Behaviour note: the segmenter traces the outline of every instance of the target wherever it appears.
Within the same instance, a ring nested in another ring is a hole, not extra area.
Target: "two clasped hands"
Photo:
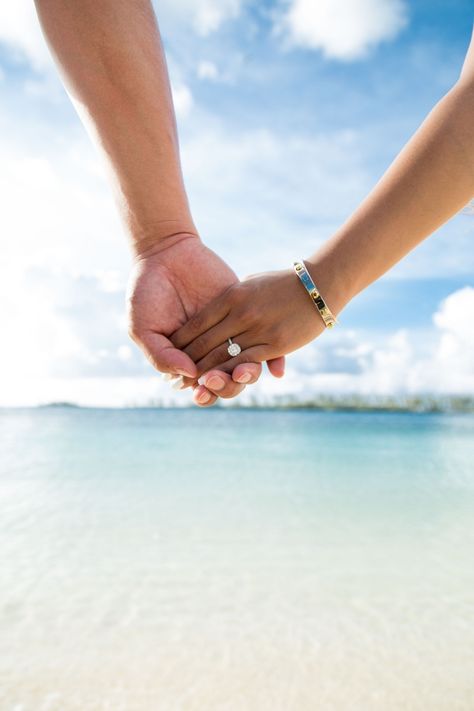
[[[193,385],[195,403],[208,407],[219,397],[229,398],[238,395],[246,385],[253,383],[260,377],[263,361],[267,362],[270,372],[278,378],[284,374],[284,355],[304,345],[319,335],[325,328],[323,320],[291,267],[282,271],[252,276],[240,283],[231,269],[194,234],[180,234],[162,242],[138,256],[130,284],[129,307],[131,334],[157,369],[177,378],[172,382],[175,388]],[[324,284],[332,310],[337,313],[342,306],[345,292],[338,288],[323,261],[309,259],[306,264],[322,293]],[[232,357],[228,353],[229,337],[242,348],[239,355]]]
[[[289,263],[283,270],[254,276],[240,282],[231,268],[201,241],[190,211],[181,170],[177,131],[166,61],[157,22],[150,0],[35,0],[39,18],[71,97],[109,167],[118,202],[134,256],[134,266],[128,289],[129,331],[155,368],[168,376],[178,376],[176,387],[193,385],[195,403],[209,407],[219,397],[232,398],[260,377],[263,360],[276,378],[284,375],[284,356],[319,336],[326,326]],[[344,306],[471,200],[474,195],[474,50],[472,40],[458,79],[433,109],[362,204],[323,246],[305,260],[308,271],[335,317]],[[228,353],[229,337],[241,347],[241,353],[231,357]],[[300,255],[295,243],[295,260],[308,255]]]

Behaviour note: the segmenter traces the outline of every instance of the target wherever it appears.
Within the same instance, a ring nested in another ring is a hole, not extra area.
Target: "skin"
[[[240,363],[233,373],[214,371],[205,374],[204,385],[196,385],[197,368],[191,358],[173,345],[168,337],[211,300],[238,280],[233,270],[201,241],[191,215],[182,177],[176,124],[166,63],[159,31],[151,3],[146,0],[35,0],[43,30],[72,100],[108,165],[118,204],[129,236],[134,262],[128,289],[128,311],[131,337],[142,349],[154,367],[163,373],[190,376],[186,381],[195,387],[194,399],[197,404],[209,406],[219,397],[233,397],[241,392],[245,383],[255,382],[261,374],[261,363]],[[270,372],[278,377],[284,374],[284,359],[268,361]]]
[[[351,299],[386,272],[419,243],[465,206],[474,195],[474,42],[472,39],[459,80],[434,108],[370,194],[340,230],[317,252],[305,261],[314,281],[332,312],[337,315]],[[197,363],[198,374],[215,367],[229,371],[238,364],[250,360],[261,361],[287,354],[313,340],[325,330],[324,323],[293,271],[286,270],[252,277],[232,285],[171,337],[172,342]],[[242,354],[230,359],[222,340],[229,334],[235,334],[235,340],[242,348]]]

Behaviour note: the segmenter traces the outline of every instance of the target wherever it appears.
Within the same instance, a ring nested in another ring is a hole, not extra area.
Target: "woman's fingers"
[[[216,370],[208,372],[201,379],[201,383],[194,388],[193,399],[196,405],[207,407],[212,405],[217,401],[218,397],[225,399],[229,399],[237,396],[245,389],[245,385],[234,382],[229,374]]]
[[[195,404],[201,407],[208,407],[213,405],[218,400],[218,396],[209,391],[205,386],[201,385],[197,385],[194,389],[193,398]]]
[[[285,370],[285,357],[281,356],[276,358],[268,360],[267,365],[270,372],[274,377],[280,378],[284,376]]]
[[[228,344],[221,345],[212,351],[196,364],[198,372],[198,377],[212,369],[218,369],[226,373],[232,373],[235,367],[241,364],[247,364],[252,362],[261,363],[271,356],[268,348],[265,344],[253,345],[250,337],[250,341],[247,345],[244,340],[245,336],[240,336],[235,338],[235,342],[241,346],[242,351],[238,356],[230,357],[227,351]]]
[[[204,333],[223,320],[228,314],[230,310],[230,306],[227,299],[227,291],[224,294],[218,297],[205,306],[201,311],[191,317],[189,321],[171,335],[170,338],[175,348],[182,350],[191,343],[199,336]]]
[[[248,385],[257,382],[262,372],[262,363],[243,363],[234,367],[232,374],[232,379],[237,383]]]
[[[187,354],[195,364],[206,356],[206,355],[219,346],[225,346],[226,351],[229,345],[228,338],[233,335],[232,324],[233,318],[229,315],[216,325],[197,337],[182,350]]]
[[[245,385],[234,382],[230,374],[224,372],[219,370],[211,370],[201,377],[199,382],[212,393],[217,396],[224,399],[230,399],[240,394],[245,389]]]

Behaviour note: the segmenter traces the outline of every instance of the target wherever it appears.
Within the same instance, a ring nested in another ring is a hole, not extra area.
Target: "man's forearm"
[[[334,293],[335,309],[339,309],[359,292],[382,275],[419,243],[465,206],[474,195],[474,93],[472,77],[465,71],[457,85],[440,101],[367,198],[342,227],[309,262],[313,264],[323,293],[323,282]]]
[[[177,234],[195,232],[181,173],[176,125],[165,57],[152,6],[147,0],[35,0],[42,27],[61,70],[66,85],[82,117],[95,136],[110,165],[115,179],[120,207],[131,236],[134,249],[138,252],[146,251],[162,239]]]

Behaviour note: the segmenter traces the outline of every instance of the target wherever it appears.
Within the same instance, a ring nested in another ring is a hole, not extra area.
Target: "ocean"
[[[474,415],[456,415],[250,410],[98,410],[58,408],[0,410],[0,710],[9,711],[474,711]]]

